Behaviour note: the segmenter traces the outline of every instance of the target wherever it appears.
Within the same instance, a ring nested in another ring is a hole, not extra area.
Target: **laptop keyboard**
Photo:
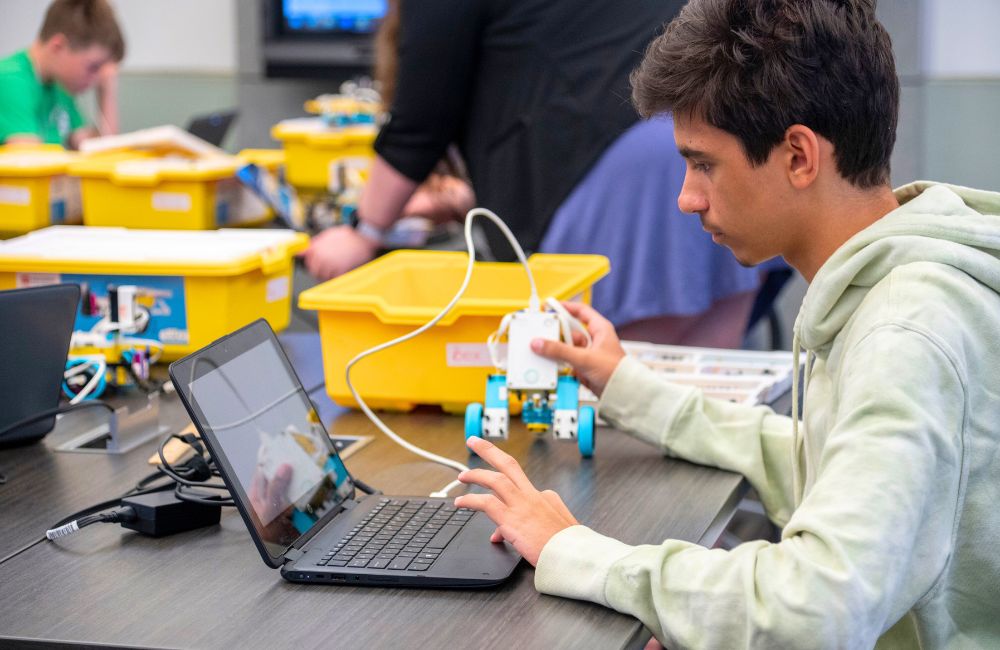
[[[320,566],[383,569],[399,571],[426,571],[431,567],[448,544],[472,517],[473,511],[463,508],[457,508],[447,503],[383,498],[369,514],[316,563]]]

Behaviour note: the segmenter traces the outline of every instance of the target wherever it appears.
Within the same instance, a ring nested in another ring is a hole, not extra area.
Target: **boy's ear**
[[[787,128],[783,142],[788,162],[787,171],[790,183],[798,189],[804,189],[813,183],[818,175],[820,167],[820,144],[818,135],[811,129],[801,124],[797,124]]]
[[[57,33],[52,36],[46,41],[43,43],[44,47],[53,52],[62,52],[70,48],[70,44],[68,39],[63,33]]]

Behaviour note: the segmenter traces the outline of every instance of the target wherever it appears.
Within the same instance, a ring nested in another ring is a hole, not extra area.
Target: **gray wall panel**
[[[927,178],[990,190],[1000,191],[1000,127],[1000,79],[976,80],[931,80],[927,86],[927,115],[923,156],[926,161]]]

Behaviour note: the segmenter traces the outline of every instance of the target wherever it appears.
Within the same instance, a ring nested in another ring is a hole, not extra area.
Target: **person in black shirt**
[[[315,237],[306,255],[307,268],[319,278],[334,277],[372,259],[380,246],[379,236],[400,217],[407,202],[454,143],[464,157],[479,204],[496,212],[508,224],[526,251],[536,250],[554,212],[610,144],[639,118],[630,104],[629,73],[636,67],[646,46],[679,10],[684,1],[644,0],[421,0],[400,3],[399,59],[395,92],[388,118],[375,143],[376,157],[357,214],[364,228],[335,227]],[[512,251],[492,224],[486,228],[493,254],[499,259],[512,259]]]

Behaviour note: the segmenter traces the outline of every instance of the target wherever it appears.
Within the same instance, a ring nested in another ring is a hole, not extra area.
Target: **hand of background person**
[[[119,65],[112,61],[102,65],[98,73],[96,88],[101,91],[117,90],[119,74]]]
[[[304,261],[309,272],[318,279],[325,280],[336,277],[372,260],[378,251],[378,244],[361,235],[349,226],[342,225],[330,228],[317,235],[311,240],[309,248],[304,252]]]
[[[576,302],[562,302],[563,306],[586,327],[592,339],[591,347],[585,347],[584,336],[578,332],[573,332],[574,342],[573,346],[556,340],[534,339],[531,344],[532,351],[541,356],[570,364],[581,382],[598,396],[602,394],[612,374],[625,353],[612,323],[588,305]]]
[[[420,185],[406,204],[402,212],[403,216],[420,216],[437,223],[463,219],[467,212],[475,206],[475,195],[470,185],[460,178],[443,174],[432,174],[424,183]]]
[[[101,135],[112,135],[120,132],[120,119],[118,102],[119,66],[116,62],[107,62],[99,69],[96,85],[96,92],[99,112],[98,121],[98,130]]]
[[[462,472],[458,478],[464,483],[477,485],[491,490],[492,494],[466,494],[455,499],[455,506],[484,512],[498,526],[490,538],[496,544],[506,539],[534,567],[546,543],[557,533],[578,523],[559,496],[551,490],[537,491],[515,459],[487,441],[477,437],[467,439],[467,446],[498,471],[475,469]]]

